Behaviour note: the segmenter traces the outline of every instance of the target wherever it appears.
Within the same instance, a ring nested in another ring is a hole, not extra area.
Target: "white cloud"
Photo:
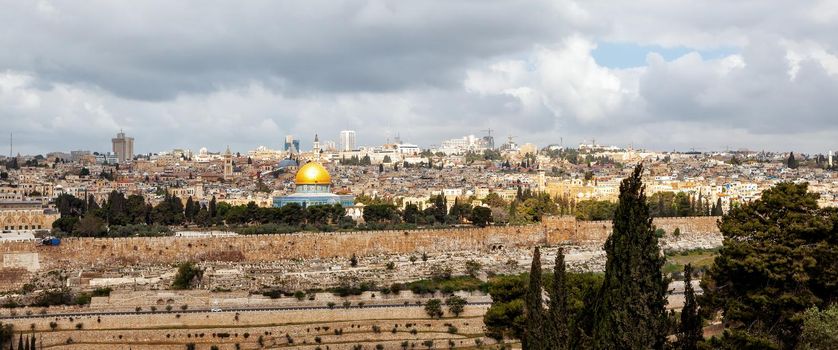
[[[838,130],[832,114],[838,107],[838,25],[835,1],[681,1],[641,0],[629,3],[608,1],[431,1],[413,2],[378,0],[311,1],[301,5],[268,1],[240,4],[151,2],[130,6],[109,1],[76,3],[1,1],[0,59],[0,132],[14,131],[22,147],[32,153],[75,148],[107,150],[109,138],[121,127],[137,138],[138,151],[147,152],[177,147],[221,149],[228,143],[240,150],[261,145],[279,147],[284,133],[298,134],[306,144],[317,132],[323,140],[334,139],[341,128],[357,128],[361,143],[374,144],[398,133],[406,140],[424,145],[491,127],[500,135],[511,135],[540,144],[587,139],[668,149],[674,147],[722,148],[734,142],[752,142],[738,147],[812,151],[835,146]],[[644,67],[614,70],[597,64],[590,52],[603,41],[695,50],[672,60],[651,52]],[[720,58],[704,57],[700,53],[720,49],[732,53]]]

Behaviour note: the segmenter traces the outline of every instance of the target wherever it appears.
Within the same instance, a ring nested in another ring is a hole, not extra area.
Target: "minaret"
[[[828,165],[831,169],[833,166],[833,159],[834,155],[833,151],[830,150],[828,153]]]
[[[233,173],[232,154],[230,149],[228,145],[226,151],[224,154],[224,179],[228,179],[232,178]]]

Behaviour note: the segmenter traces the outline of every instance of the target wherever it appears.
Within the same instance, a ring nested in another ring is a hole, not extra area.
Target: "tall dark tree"
[[[567,299],[567,292],[565,266],[563,248],[559,248],[556,256],[553,277],[552,288],[547,292],[550,298],[549,307],[549,317],[545,325],[545,332],[548,335],[544,338],[547,349],[563,350],[568,348],[569,338],[569,333]]]
[[[684,268],[684,294],[685,302],[681,312],[678,336],[677,348],[680,350],[697,350],[699,342],[703,341],[703,335],[702,320],[698,311],[698,306],[694,290],[692,286],[692,274],[693,272],[691,264],[687,264]]]
[[[200,209],[200,205],[193,201],[192,195],[187,200],[184,211],[184,214],[187,222],[194,222],[195,217]]]
[[[665,311],[667,288],[668,284],[661,271],[665,261],[661,253],[646,200],[645,187],[642,182],[642,165],[638,164],[630,177],[623,180],[620,187],[619,201],[613,221],[613,232],[606,241],[604,248],[607,254],[604,282],[599,292],[598,303],[595,309],[595,317],[593,333],[594,345],[595,349],[662,349],[665,343],[667,320]]]
[[[493,221],[492,213],[491,209],[483,206],[476,206],[472,211],[471,215],[469,219],[473,224],[479,227],[485,227],[489,223]]]
[[[526,318],[525,332],[522,341],[522,350],[547,350],[545,339],[544,318],[544,313],[542,295],[542,283],[541,279],[542,273],[539,248],[537,246],[534,250],[529,278],[529,285],[526,296],[524,314]]]
[[[407,223],[417,223],[420,213],[417,205],[411,203],[406,205],[402,213],[403,221]]]
[[[432,204],[426,211],[433,215],[435,221],[442,223],[446,222],[448,212],[447,205],[447,201],[444,195],[441,194],[431,198]]]
[[[23,350],[24,348],[24,341],[21,333],[19,336],[18,346],[18,350]]]
[[[88,195],[87,200],[87,211],[92,211],[96,210],[100,208],[93,195]]]
[[[808,308],[815,306],[823,308],[834,302],[838,295],[838,212],[833,208],[818,208],[819,194],[808,192],[808,184],[780,183],[763,192],[758,200],[733,208],[722,218],[719,227],[724,239],[723,246],[710,269],[702,280],[702,311],[722,310],[727,330],[726,342],[736,342],[743,347],[755,345],[785,349],[796,348],[801,329],[801,315]]]
[[[14,332],[13,325],[9,323],[3,324],[5,323],[0,322],[0,349],[4,349],[6,344],[9,344],[10,348],[13,344],[13,340]]]
[[[128,210],[127,201],[123,193],[113,190],[109,194],[107,199],[103,206],[106,214],[105,218],[108,224],[113,225],[124,225],[130,223],[128,215]]]
[[[719,216],[723,215],[723,210],[722,205],[721,198],[718,198],[715,205],[712,210],[712,215],[715,216]]]
[[[135,195],[129,195],[126,201],[127,209],[127,214],[131,223],[136,224],[144,224],[142,223],[150,224],[147,220],[148,214],[148,208],[142,195]]]
[[[208,209],[210,217],[215,218],[217,215],[217,204],[215,196],[213,196],[210,201],[208,207]]]

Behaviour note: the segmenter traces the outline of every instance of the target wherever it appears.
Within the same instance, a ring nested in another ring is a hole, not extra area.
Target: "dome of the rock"
[[[295,180],[296,185],[326,185],[331,184],[331,177],[327,170],[318,162],[310,162],[300,167],[296,175]]]

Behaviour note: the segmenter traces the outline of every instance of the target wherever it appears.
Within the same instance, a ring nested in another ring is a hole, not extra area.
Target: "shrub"
[[[104,297],[109,296],[112,291],[112,288],[108,287],[100,287],[95,289],[92,293],[92,296],[97,297]]]
[[[466,270],[469,276],[476,277],[482,266],[480,263],[474,260],[468,260],[465,264]]]
[[[176,274],[172,284],[172,288],[176,290],[181,290],[190,289],[194,281],[202,279],[203,270],[197,267],[194,262],[185,262],[178,265],[178,270]]]
[[[445,303],[448,307],[450,313],[454,314],[455,316],[459,316],[464,310],[464,306],[468,303],[464,298],[454,295],[446,299]]]
[[[425,309],[426,313],[432,318],[439,318],[443,316],[442,306],[442,301],[439,299],[431,299],[426,302]]]

